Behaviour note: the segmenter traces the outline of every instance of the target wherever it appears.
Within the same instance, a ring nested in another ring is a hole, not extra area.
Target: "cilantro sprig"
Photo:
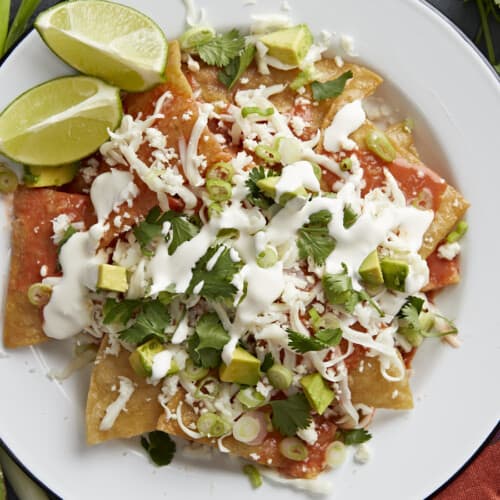
[[[168,252],[171,256],[181,244],[191,239],[198,233],[199,229],[197,225],[189,218],[181,214],[174,211],[169,211],[162,213],[160,208],[156,205],[147,215],[144,221],[135,226],[133,231],[135,236],[141,247],[143,254],[150,257],[153,253],[151,246],[152,242],[162,234],[163,226],[166,222],[170,222],[171,228],[166,238],[169,245]]]
[[[319,331],[313,336],[307,336],[292,330],[287,330],[289,339],[288,344],[291,349],[301,354],[312,351],[319,351],[338,345],[342,338],[342,331],[339,327],[334,329],[324,329]]]
[[[226,65],[222,69],[218,74],[218,80],[222,83],[229,89],[231,89],[241,77],[253,60],[256,52],[256,48],[253,44],[249,44],[242,50],[241,54],[235,57]]]
[[[202,289],[197,293],[205,298],[211,300],[219,301],[233,297],[237,291],[236,287],[231,283],[233,276],[242,268],[243,262],[233,262],[230,256],[230,248],[220,244],[210,247],[206,253],[196,264],[193,270],[193,275],[188,289],[188,293],[192,293],[196,286],[203,282]],[[224,246],[215,264],[208,271],[207,266],[209,262],[219,250],[221,246]]]
[[[176,445],[169,435],[161,431],[153,431],[148,434],[148,438],[141,436],[141,445],[148,453],[152,461],[159,466],[165,466],[171,463],[172,460],[176,451]]]
[[[347,71],[337,78],[323,83],[317,81],[311,82],[311,87],[313,95],[314,100],[319,101],[324,100],[330,98],[338,97],[343,91],[348,80],[353,77],[352,71]]]
[[[258,181],[270,177],[278,176],[278,173],[271,169],[266,169],[261,166],[252,169],[246,182],[246,186],[250,192],[247,196],[247,200],[255,206],[262,209],[266,209],[274,204],[274,200],[266,196],[259,188],[257,184]]]
[[[194,53],[198,54],[205,63],[212,66],[223,67],[229,64],[232,59],[236,58],[245,47],[245,40],[241,33],[236,29],[233,29],[223,34],[218,34],[214,37],[204,42],[195,45],[191,50]]]
[[[327,210],[321,210],[311,215],[308,223],[303,226],[298,232],[298,237],[297,244],[299,251],[299,258],[304,259],[311,256],[316,265],[323,265],[330,254],[335,248],[336,244],[336,240],[329,234],[328,225],[331,221],[333,215]]]
[[[341,441],[347,445],[355,445],[364,443],[372,438],[371,434],[365,429],[361,428],[359,429],[341,429],[337,431],[336,439]]]
[[[217,368],[221,363],[221,353],[223,348],[230,339],[229,335],[223,327],[217,314],[213,313],[207,313],[200,318],[196,326],[195,333],[188,339],[188,353],[194,364],[206,368]]]
[[[274,365],[275,361],[273,355],[270,353],[266,353],[265,357],[264,358],[261,363],[261,368],[260,366],[261,371],[265,373]]]
[[[272,409],[272,415],[271,420],[274,428],[284,436],[290,437],[295,435],[298,430],[307,428],[311,421],[311,409],[306,397],[303,393],[298,393],[288,398],[281,400],[275,400],[270,402]]]

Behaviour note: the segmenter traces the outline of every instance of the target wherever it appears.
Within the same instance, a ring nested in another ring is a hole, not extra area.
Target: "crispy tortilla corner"
[[[380,364],[377,358],[365,356],[360,359],[358,364],[350,368],[348,381],[353,404],[358,404],[360,403],[379,408],[404,410],[413,409],[413,398],[409,383],[408,372],[402,381],[395,382],[391,382],[384,378],[380,370]],[[388,373],[391,374],[390,368]]]
[[[283,437],[277,432],[269,433],[262,445],[250,446],[235,440],[231,435],[222,439],[220,447],[226,448],[231,454],[278,470],[287,476],[299,478],[314,478],[326,468],[325,457],[326,448],[333,441],[336,430],[336,426],[329,422],[317,419],[316,424],[316,429],[318,433],[318,440],[314,447],[309,446],[309,458],[303,462],[296,462],[286,458],[279,452],[279,444]],[[157,428],[169,434],[215,447],[219,446],[217,439],[202,438],[196,440],[184,433],[178,423],[176,416],[177,406],[181,404],[182,423],[187,427],[196,429],[195,425],[198,418],[191,406],[183,403],[186,393],[180,388],[167,405],[174,418],[168,419],[164,413],[159,418]]]
[[[43,332],[41,310],[30,303],[27,294],[30,285],[41,281],[40,267],[46,266],[47,276],[57,275],[57,249],[52,240],[52,219],[64,213],[74,220],[87,222],[91,211],[89,197],[85,195],[70,194],[48,189],[19,189],[14,195],[14,218],[12,226],[12,248],[4,325],[4,345],[8,348],[22,347],[40,343],[48,339]]]
[[[87,401],[86,416],[87,444],[97,444],[112,439],[133,437],[155,429],[159,417],[163,410],[158,401],[158,395],[160,391],[160,385],[155,386],[147,384],[145,380],[137,376],[129,364],[128,358],[130,353],[122,348],[118,356],[110,355],[105,352],[108,345],[108,338],[104,337],[101,344],[92,373]],[[99,427],[107,408],[118,397],[118,392],[112,390],[113,386],[119,387],[119,376],[128,377],[136,386],[135,390],[126,405],[126,411],[121,412],[110,430],[100,432]]]

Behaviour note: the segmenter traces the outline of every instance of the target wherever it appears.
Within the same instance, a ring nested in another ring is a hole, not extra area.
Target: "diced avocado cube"
[[[285,64],[296,66],[304,59],[313,43],[313,37],[307,25],[301,24],[296,26],[275,31],[261,37],[260,41],[266,45],[268,49],[268,55],[274,57]]]
[[[164,349],[163,345],[156,339],[152,339],[138,347],[136,349],[129,357],[129,362],[136,374],[144,378],[152,375],[152,368],[155,355],[163,351]]]
[[[280,180],[280,176],[271,176],[257,181],[257,185],[260,190],[267,196],[274,199],[276,196],[276,186]],[[300,187],[293,192],[283,193],[278,201],[280,205],[284,205],[293,198],[299,196],[306,197],[308,194],[304,187]]]
[[[369,254],[360,265],[358,272],[364,282],[370,285],[376,286],[384,284],[384,279],[378,255],[377,250],[375,250]]]
[[[256,385],[260,378],[260,361],[255,357],[240,347],[236,347],[233,354],[233,357],[229,365],[222,364],[219,370],[220,381],[252,386]]]
[[[118,292],[126,292],[128,289],[127,275],[126,268],[121,266],[105,264],[100,264],[98,272],[98,276],[97,287],[101,289]]]
[[[303,377],[300,382],[304,390],[304,392],[312,408],[321,416],[335,398],[335,394],[328,386],[326,382],[318,372],[313,374],[310,374]]]
[[[387,288],[403,292],[405,291],[405,282],[409,272],[409,266],[406,261],[389,258],[385,258],[381,260],[380,264],[383,276],[384,283]]]
[[[25,166],[23,180],[25,186],[30,187],[39,187],[60,186],[71,182],[75,176],[78,170],[78,166],[75,164],[68,164],[56,167],[30,166]]]

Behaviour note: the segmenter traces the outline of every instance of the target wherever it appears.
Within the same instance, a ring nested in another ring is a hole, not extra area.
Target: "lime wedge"
[[[47,45],[63,60],[78,70],[86,74],[98,77],[125,90],[135,92],[146,90],[164,81],[164,75],[168,50],[168,45],[164,33],[153,21],[141,13],[129,7],[101,0],[77,0],[61,3],[40,14],[36,20],[35,27]]]
[[[114,130],[121,121],[122,109],[119,89],[92,77],[80,76],[59,78],[45,83],[24,93],[8,106],[0,115],[0,152],[16,161],[30,165],[54,166],[72,162],[82,158],[96,151],[109,137],[108,129]]]

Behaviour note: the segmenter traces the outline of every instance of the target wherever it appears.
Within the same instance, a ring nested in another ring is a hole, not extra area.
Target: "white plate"
[[[444,483],[469,459],[496,424],[500,413],[498,393],[500,340],[498,251],[500,240],[498,230],[500,170],[498,164],[500,89],[498,80],[470,44],[445,20],[419,1],[384,0],[370,1],[363,0],[291,1],[294,20],[308,23],[316,33],[323,29],[353,35],[361,60],[382,74],[389,81],[383,86],[404,111],[417,117],[417,137],[419,148],[428,164],[456,184],[473,204],[468,216],[471,228],[463,247],[463,284],[443,294],[439,302],[450,316],[456,317],[464,344],[458,351],[431,340],[418,352],[412,384],[417,403],[413,413],[379,412],[373,424],[373,460],[365,466],[355,466],[350,459],[341,469],[326,476],[334,482],[333,497],[345,499],[372,497],[391,499],[423,498]],[[195,461],[179,455],[171,466],[160,470],[148,464],[137,442],[116,442],[90,448],[84,442],[84,408],[89,373],[82,373],[59,385],[45,377],[48,368],[65,365],[64,346],[55,342],[41,347],[11,352],[0,361],[0,436],[31,472],[58,494],[67,499],[111,498],[159,498],[182,492],[188,498],[233,498],[236,491],[240,500],[257,498],[234,461]],[[32,33],[0,68],[0,109],[23,91],[42,81],[71,72],[44,45],[36,33]],[[243,0],[204,0],[210,20],[219,28],[247,25],[250,12],[279,12],[279,1],[243,7]],[[126,0],[157,21],[171,38],[182,31],[185,13],[181,1]],[[0,207],[0,290],[4,290],[9,254],[5,204]],[[258,492],[259,498],[290,499],[303,494],[267,484]]]

